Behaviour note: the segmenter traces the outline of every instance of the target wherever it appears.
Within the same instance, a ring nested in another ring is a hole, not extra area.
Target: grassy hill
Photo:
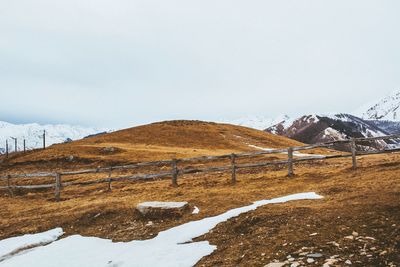
[[[255,145],[268,148],[279,148],[302,145],[301,143],[284,137],[278,136],[254,129],[232,125],[198,121],[165,121],[131,128],[92,137],[69,143],[54,145],[45,150],[38,150],[12,156],[3,166],[8,166],[7,170],[16,166],[32,167],[34,164],[37,168],[59,167],[78,167],[82,165],[102,165],[119,164],[167,159],[209,155],[218,155],[230,153],[257,150],[249,145]]]

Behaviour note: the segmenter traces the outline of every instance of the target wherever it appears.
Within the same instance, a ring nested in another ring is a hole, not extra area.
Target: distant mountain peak
[[[219,122],[224,123],[225,123],[247,127],[260,130],[264,130],[273,125],[286,121],[290,119],[288,115],[280,115],[272,119],[272,118],[261,116],[248,116],[235,119],[231,120],[222,120]]]
[[[400,121],[400,91],[396,91],[391,94],[387,96],[368,106],[361,109],[356,113],[364,119],[369,120],[381,120],[396,121]]]

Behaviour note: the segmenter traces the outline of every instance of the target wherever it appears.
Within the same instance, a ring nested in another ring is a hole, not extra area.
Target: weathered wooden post
[[[294,176],[293,165],[293,148],[291,147],[289,148],[288,149],[288,177],[290,177]]]
[[[357,153],[356,146],[356,142],[355,138],[351,138],[351,144],[350,142],[351,146],[352,160],[352,168],[353,170],[357,169],[357,161],[356,157]]]
[[[8,140],[6,140],[6,149],[5,147],[6,151],[6,158],[8,158],[9,152],[8,144]]]
[[[235,154],[231,154],[231,159],[232,175],[231,180],[232,184],[235,184],[236,182],[236,156]]]
[[[10,181],[11,177],[10,175],[7,175],[7,188],[11,197],[12,197],[14,196],[11,185]]]
[[[56,201],[60,201],[61,188],[62,186],[61,179],[61,175],[58,173],[56,173],[55,180],[55,197]]]
[[[173,159],[172,162],[172,185],[173,187],[177,187],[178,185],[177,181],[178,175],[178,171],[179,173],[177,165],[178,161],[175,159]]]
[[[46,132],[44,129],[43,134],[43,151],[46,147]]]
[[[24,138],[23,143],[23,150],[25,154],[26,151],[26,141]]]
[[[112,172],[112,167],[109,168],[109,173],[108,178],[109,176],[108,185],[108,191],[111,191],[112,189],[111,185],[112,179],[111,180]]]

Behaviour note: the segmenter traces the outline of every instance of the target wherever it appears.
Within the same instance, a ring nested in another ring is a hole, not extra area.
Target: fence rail
[[[13,195],[12,189],[38,189],[55,188],[55,199],[59,202],[62,188],[68,186],[83,186],[104,183],[108,183],[108,189],[111,190],[111,182],[147,180],[172,177],[172,186],[178,186],[178,176],[184,174],[214,172],[231,171],[231,182],[236,184],[236,171],[239,169],[261,167],[275,165],[288,165],[288,177],[294,176],[294,163],[309,161],[352,157],[352,169],[357,169],[357,156],[380,154],[399,152],[400,148],[379,150],[375,151],[357,151],[357,142],[396,139],[400,138],[400,134],[386,136],[366,138],[354,138],[346,140],[335,141],[310,145],[263,151],[239,153],[216,156],[205,156],[179,159],[145,162],[118,166],[102,167],[76,171],[54,172],[43,172],[19,174],[9,174],[4,176],[0,176],[1,179],[6,179],[7,186],[0,186],[0,189],[6,189]],[[350,144],[351,149],[351,153],[335,155],[319,155],[315,156],[311,155],[299,158],[294,158],[296,151],[308,150],[318,148],[326,148],[338,143],[345,144]],[[170,166],[171,170],[157,173],[145,174],[128,175],[116,177],[112,177],[112,172],[118,170],[120,171],[134,169],[142,167],[159,167],[161,166]],[[238,164],[236,160],[239,158],[247,158],[272,154],[287,154],[287,160],[280,160],[252,163]],[[55,183],[36,185],[11,185],[11,179],[22,178],[32,178],[35,177],[54,177]],[[178,164],[182,163],[215,161],[224,159],[230,159],[230,165],[219,167],[179,168]],[[89,181],[74,181],[62,182],[62,176],[89,174],[96,174],[99,173],[108,173],[108,177]]]

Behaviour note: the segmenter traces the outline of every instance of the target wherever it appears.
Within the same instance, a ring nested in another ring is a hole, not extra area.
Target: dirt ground
[[[321,200],[301,201],[266,206],[219,224],[215,229],[197,240],[207,240],[218,247],[214,253],[198,262],[198,266],[263,266],[274,261],[320,266],[331,257],[335,257],[336,265],[341,266],[348,260],[355,266],[398,266],[400,262],[400,154],[361,157],[359,161],[360,168],[355,172],[350,169],[352,159],[341,159],[325,161],[317,161],[311,164],[297,164],[295,168],[296,176],[292,178],[286,177],[286,168],[264,168],[241,170],[238,174],[238,184],[230,185],[230,175],[226,173],[200,174],[188,175],[179,180],[179,188],[170,187],[170,180],[134,183],[116,183],[111,192],[106,191],[105,185],[65,188],[62,192],[62,202],[54,202],[53,192],[47,190],[36,192],[16,192],[15,197],[10,197],[7,191],[0,191],[0,239],[23,234],[43,231],[60,226],[64,229],[67,235],[78,234],[106,238],[118,241],[153,238],[158,232],[186,222],[222,213],[230,209],[250,204],[251,202],[296,193],[313,191],[325,197]],[[200,213],[196,215],[188,214],[180,218],[150,220],[142,218],[133,210],[140,201],[186,201],[200,208]],[[307,253],[320,253],[313,263],[307,263]]]

